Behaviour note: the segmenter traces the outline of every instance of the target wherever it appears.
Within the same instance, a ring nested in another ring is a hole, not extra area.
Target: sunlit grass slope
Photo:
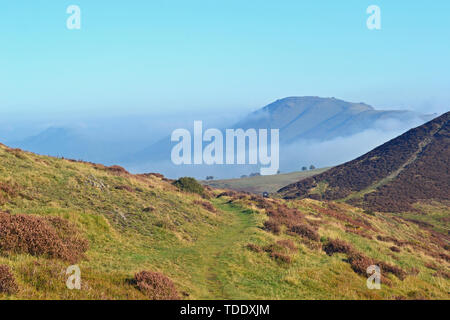
[[[67,290],[65,273],[69,262],[44,256],[21,253],[0,252],[0,264],[9,266],[18,285],[17,293],[0,293],[0,299],[147,299],[146,295],[137,289],[132,280],[135,274],[143,270],[157,271],[167,276],[174,282],[180,297],[184,299],[424,299],[449,298],[449,278],[448,244],[445,235],[448,230],[448,207],[428,204],[421,207],[422,216],[415,213],[402,215],[363,211],[345,204],[304,199],[289,202],[281,199],[269,199],[221,190],[206,190],[207,196],[180,191],[168,180],[158,175],[132,175],[118,167],[110,167],[41,156],[0,145],[0,211],[14,215],[23,214],[39,217],[58,217],[69,220],[89,242],[89,249],[78,263],[81,270],[82,290]],[[406,275],[402,280],[388,272],[381,290],[369,290],[366,286],[366,277],[355,272],[345,253],[325,254],[324,247],[333,239],[343,240],[367,257],[387,263],[404,271]],[[294,232],[297,223],[316,232],[319,238]],[[277,232],[269,228],[267,222],[271,219],[280,226]]]

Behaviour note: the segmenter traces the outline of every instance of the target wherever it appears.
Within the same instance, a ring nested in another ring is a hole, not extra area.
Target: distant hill
[[[321,174],[300,181],[280,189],[279,193],[286,199],[301,198],[307,197],[317,199],[330,200],[343,199],[352,204],[379,211],[406,211],[412,209],[412,204],[422,201],[436,200],[445,202],[450,200],[450,176],[449,172],[450,164],[450,134],[449,129],[450,111],[423,125],[413,129],[354,160],[335,167]]]
[[[88,153],[89,143],[83,139],[73,130],[61,127],[50,127],[35,135],[14,143],[12,144],[16,147],[45,155],[56,156],[63,156],[69,158],[79,159]]]
[[[288,97],[274,102],[257,111],[253,112],[233,127],[238,128],[276,128],[280,129],[280,137],[283,142],[290,143],[303,139],[323,141],[338,137],[343,137],[352,135],[377,126],[381,121],[394,120],[401,123],[418,122],[424,122],[431,119],[433,115],[422,115],[411,111],[403,110],[376,110],[372,107],[364,103],[354,103],[332,98],[310,97]]]
[[[230,127],[231,129],[270,128],[280,130],[280,170],[285,171],[298,171],[302,162],[311,163],[323,167],[332,166],[361,154],[397,135],[415,126],[422,124],[434,116],[425,115],[405,110],[376,110],[372,107],[364,103],[353,103],[333,98],[309,97],[288,97],[274,102],[250,114],[240,121]],[[175,166],[170,161],[171,151],[174,145],[168,136],[140,151],[124,158],[121,163],[141,171],[162,171],[171,176],[183,169],[186,174],[198,177],[202,173],[229,178],[236,177],[257,170],[256,166],[246,168],[240,167],[230,167],[223,171],[223,166]],[[344,142],[347,147],[342,149],[338,158],[335,154],[325,152],[329,146],[317,145],[323,142],[333,141],[333,139],[349,139]],[[360,138],[355,135],[370,131],[373,138],[368,137]],[[351,144],[355,145],[350,154],[347,150]],[[309,151],[308,146],[313,146],[313,152],[305,153]],[[370,141],[361,143],[365,139]],[[359,141],[352,142],[353,138]]]
[[[110,163],[118,157],[117,152],[124,152],[124,146],[112,141],[105,142],[102,139],[89,137],[83,134],[82,130],[64,127],[49,127],[41,132],[20,141],[11,142],[10,145],[21,149],[32,151],[39,154],[72,159],[106,163]]]
[[[274,193],[282,187],[286,185],[309,177],[321,173],[327,169],[316,169],[313,170],[294,172],[289,173],[265,176],[259,176],[247,177],[236,179],[234,179],[203,181],[203,184],[216,188],[233,190],[242,192],[246,192],[258,194],[262,194],[263,192]]]

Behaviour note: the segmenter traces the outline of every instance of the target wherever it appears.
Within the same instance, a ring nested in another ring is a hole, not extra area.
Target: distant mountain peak
[[[353,103],[332,97],[326,98],[315,96],[304,96],[298,97],[292,96],[277,100],[252,113],[234,126],[244,128],[269,128],[280,129],[280,139],[285,142],[293,142],[303,139],[324,141],[338,137],[349,136],[371,128],[375,127],[380,120],[394,119],[408,126],[409,122],[416,126],[432,118],[406,110],[377,110],[365,103]]]

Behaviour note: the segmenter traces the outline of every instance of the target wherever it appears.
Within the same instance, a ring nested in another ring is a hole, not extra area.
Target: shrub
[[[0,182],[0,205],[3,205],[7,203],[10,199],[15,197],[19,195],[20,189],[20,188],[16,183],[8,182]]]
[[[200,195],[205,196],[205,191],[203,186],[195,179],[191,177],[183,177],[173,182],[174,187],[175,186],[182,191],[199,194]]]
[[[14,197],[18,195],[20,188],[17,184],[13,183],[5,182],[0,182],[0,191],[3,191],[7,195],[11,197]]]
[[[135,275],[134,280],[137,287],[140,291],[147,295],[150,299],[155,300],[180,300],[179,296],[174,284],[169,278],[162,274],[157,272],[147,271],[141,271]]]
[[[382,261],[377,261],[373,259],[368,257],[361,253],[356,251],[351,245],[343,241],[338,239],[334,239],[329,241],[323,248],[326,253],[331,256],[335,253],[343,253],[347,254],[347,261],[355,273],[365,276],[367,275],[367,268],[372,265],[376,265],[379,266],[382,274],[382,278],[381,279],[384,284],[390,285],[390,280],[384,277],[384,273],[389,273],[393,274],[401,280],[402,280],[406,277],[406,273],[401,268],[394,266]]]
[[[344,253],[348,254],[354,252],[353,247],[349,244],[342,240],[336,239],[330,239],[327,244],[323,247],[323,250],[330,256],[334,254],[335,253]]]
[[[27,253],[36,256],[44,255],[53,258],[57,258],[71,262],[75,262],[81,258],[88,247],[88,243],[78,232],[74,227],[65,220],[55,217],[47,219],[24,215],[12,215],[0,212],[0,250],[5,252],[14,253]]]
[[[280,225],[276,222],[270,219],[270,220],[264,222],[264,229],[267,231],[271,232],[275,234],[279,234],[281,230]]]
[[[368,215],[375,216],[376,216],[375,212],[371,209],[370,208],[368,209],[364,209],[363,212]]]
[[[268,253],[276,252],[280,252],[287,253],[288,249],[280,245],[275,243],[276,244],[272,244],[266,245],[263,249],[264,251]]]
[[[409,276],[410,275],[411,275],[415,276],[419,274],[420,272],[420,270],[418,268],[414,267],[412,268],[408,271]]]
[[[255,244],[250,243],[245,247],[251,251],[255,252],[259,252],[258,253],[263,251],[263,249],[259,246]]]
[[[348,260],[347,260],[350,264],[352,269],[358,274],[366,276],[367,272],[367,268],[372,265],[376,265],[375,261],[358,252],[352,252],[348,254]]]
[[[274,251],[276,252],[271,252],[270,255],[271,258],[279,262],[290,264],[292,260],[290,256],[281,253]]]
[[[124,190],[129,192],[132,193],[134,192],[133,188],[129,186],[125,185],[118,185],[120,186],[116,186],[115,189],[118,190]]]
[[[425,267],[426,267],[433,270],[437,270],[440,268],[434,263],[425,263]]]
[[[268,209],[267,213],[270,218],[275,221],[281,225],[285,225],[288,229],[294,225],[302,224],[306,224],[307,222],[305,219],[303,214],[298,210],[294,208],[289,208],[285,205],[281,205],[277,210],[273,209]]]
[[[20,159],[26,159],[25,152],[18,148],[9,148],[5,150],[12,154],[16,157]]]
[[[444,261],[450,262],[450,256],[444,253],[439,253],[439,256],[440,258],[446,260]]]
[[[273,204],[265,198],[264,197],[256,196],[251,196],[250,199],[256,206],[257,208],[262,209],[271,209],[273,208]]]
[[[76,227],[67,220],[63,219],[59,217],[49,217],[45,219],[54,229],[59,237],[62,241],[64,245],[65,249],[63,250],[65,253],[62,257],[63,260],[66,260],[71,262],[75,262],[83,258],[84,258],[84,254],[89,248],[89,244],[88,240],[83,237]]]
[[[394,275],[401,280],[404,280],[406,277],[406,272],[400,268],[389,264],[385,262],[379,261],[377,263],[380,267],[381,271],[384,272],[390,273]]]
[[[308,239],[309,238],[301,238],[300,241],[303,244],[308,248],[311,250],[322,250],[323,245],[322,244],[321,242]]]
[[[290,228],[290,231],[295,233],[301,236],[309,239],[315,241],[319,241],[320,239],[320,237],[318,233],[311,227],[307,225],[303,224],[297,224],[299,225],[295,225]]]
[[[281,240],[277,241],[277,244],[293,252],[294,252],[298,249],[297,248],[295,244],[292,240],[287,239],[285,240]]]
[[[0,194],[0,206],[2,206],[8,202],[8,200],[1,192]]]
[[[114,165],[106,168],[109,172],[120,175],[120,174],[129,175],[129,172],[127,170],[122,167],[117,165]]]
[[[205,209],[211,212],[215,213],[217,211],[215,207],[209,202],[196,200],[195,199],[194,204],[202,206]]]
[[[358,252],[352,252],[348,254],[348,260],[347,260],[350,264],[353,271],[356,273],[365,277],[367,277],[367,268],[372,265],[377,265],[380,267],[381,277],[381,283],[383,283],[391,287],[392,283],[389,279],[385,277],[384,272],[388,271],[384,270],[382,266],[374,260]]]
[[[399,253],[401,251],[398,247],[394,246],[390,247],[390,249],[391,251]]]
[[[450,279],[450,272],[448,272],[444,270],[439,270],[431,276],[435,277],[439,277],[447,279]]]
[[[217,194],[217,198],[224,197],[224,196],[229,197],[234,197],[238,195],[238,193],[234,191],[230,190],[222,192],[218,196]]]
[[[16,292],[17,292],[18,288],[14,277],[9,267],[5,265],[0,265],[0,293],[12,294]]]
[[[406,276],[406,272],[401,269],[401,268],[394,266],[382,261],[377,261],[368,257],[361,253],[355,251],[348,254],[348,261],[350,264],[352,269],[357,273],[361,275],[366,275],[367,268],[371,265],[376,265],[380,267],[382,277],[381,281],[389,285],[390,281],[384,277],[384,273],[390,273],[394,275],[401,280],[404,280]]]

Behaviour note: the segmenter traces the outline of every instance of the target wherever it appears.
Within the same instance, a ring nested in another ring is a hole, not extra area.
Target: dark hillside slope
[[[333,168],[323,173],[287,186],[278,191],[286,199],[310,197],[317,199],[333,200],[346,198],[351,203],[381,211],[408,210],[411,204],[421,200],[428,200],[433,199],[445,201],[449,200],[449,160],[450,156],[449,143],[449,125],[450,111],[441,116],[419,127],[415,128],[356,159]]]

